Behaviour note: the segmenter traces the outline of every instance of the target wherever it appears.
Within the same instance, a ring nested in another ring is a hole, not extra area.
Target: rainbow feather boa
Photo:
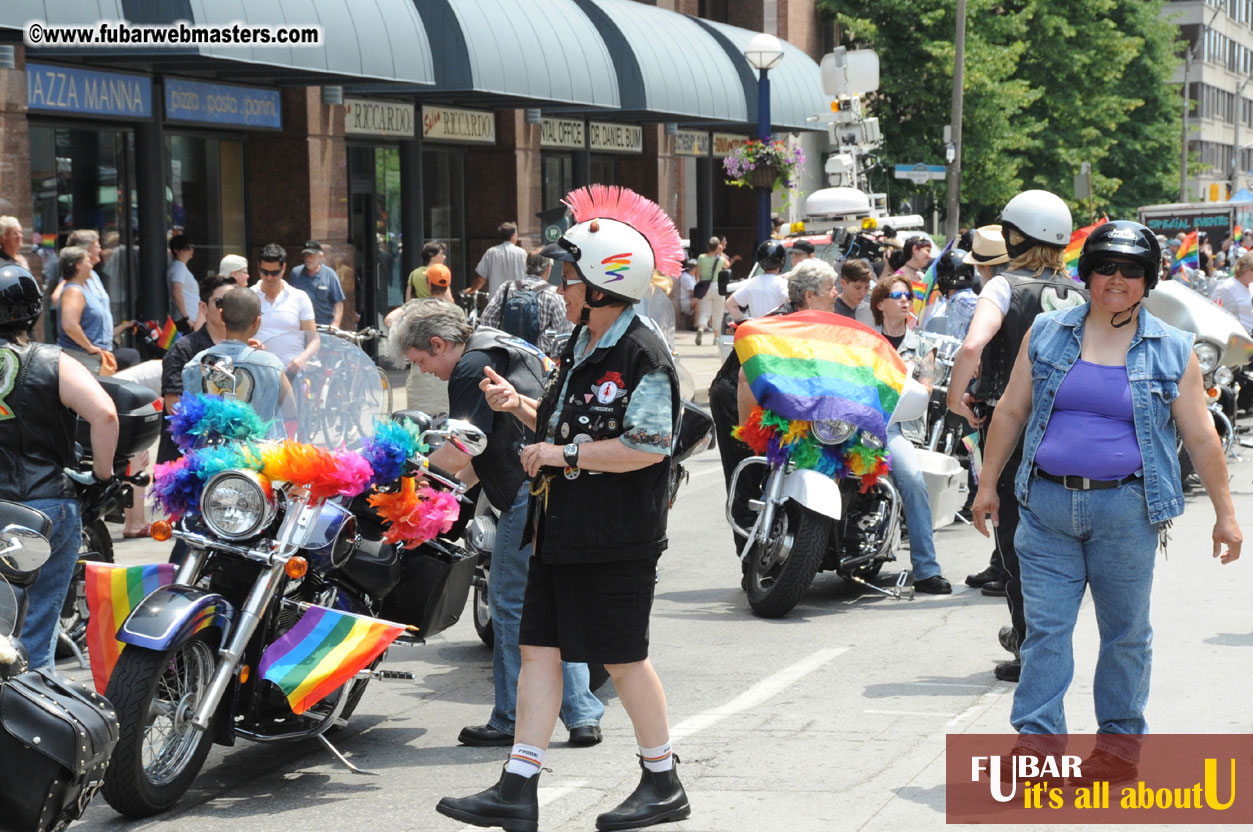
[[[812,437],[809,421],[787,419],[757,405],[745,423],[733,429],[732,436],[744,442],[759,456],[765,456],[772,466],[784,465],[789,459],[799,468],[812,469],[837,479],[851,475],[860,478],[863,493],[890,471],[889,456],[884,448],[872,449],[862,442],[860,430],[841,445],[822,444]]]
[[[292,441],[274,442],[262,440],[269,428],[246,403],[206,395],[188,394],[174,407],[170,419],[173,441],[186,452],[179,460],[154,466],[152,500],[173,520],[200,513],[199,501],[207,479],[224,470],[250,470],[258,472],[267,488],[273,480],[309,488],[311,498],[355,497],[374,487],[377,492],[368,498],[389,525],[385,539],[411,547],[450,529],[460,512],[457,498],[402,476],[407,459],[429,449],[420,443],[414,424],[375,419],[375,435],[365,440],[360,451],[331,450]],[[401,488],[393,493],[377,491],[399,480]],[[200,441],[231,440],[222,444],[194,447]]]

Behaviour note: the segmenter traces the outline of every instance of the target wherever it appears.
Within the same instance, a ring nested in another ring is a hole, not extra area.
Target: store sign
[[[201,82],[167,78],[165,82],[165,117],[168,121],[202,123],[260,128],[282,129],[280,95],[278,90]]]
[[[411,139],[415,137],[415,105],[386,101],[345,98],[345,133],[351,135],[366,135],[390,138],[404,138]]]
[[[724,157],[729,154],[736,148],[745,144],[749,141],[749,138],[741,135],[720,133],[714,133],[712,136],[713,150],[714,157]]]
[[[469,110],[444,107],[431,107],[423,106],[422,111],[423,138],[428,140],[463,143],[477,143],[494,144],[496,140],[494,112],[489,111]]]
[[[596,122],[589,122],[588,126],[589,134],[589,145],[591,150],[596,151],[619,153],[643,153],[643,147],[642,128],[637,125],[630,125]]]
[[[679,130],[675,137],[675,151],[676,155],[695,156],[708,156],[710,151],[710,133],[703,131]]]
[[[152,114],[151,79],[146,76],[27,63],[26,68],[27,90],[27,106],[28,110],[130,118],[150,118]]]
[[[586,138],[583,120],[558,119],[545,117],[541,122],[541,147],[548,148],[560,148],[581,149],[586,146]]]

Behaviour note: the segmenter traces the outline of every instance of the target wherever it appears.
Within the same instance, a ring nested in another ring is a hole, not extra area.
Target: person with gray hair
[[[411,300],[389,312],[383,321],[389,330],[389,336],[383,346],[384,356],[395,366],[402,368],[409,365],[405,386],[407,408],[418,410],[434,415],[448,411],[448,384],[436,376],[425,373],[415,365],[411,365],[396,336],[402,330],[401,322],[420,316],[449,312],[465,320],[465,313],[457,306],[442,299],[426,297]]]
[[[27,260],[20,250],[23,242],[23,231],[20,221],[15,217],[7,215],[0,217],[0,265],[14,263],[29,271],[29,266]]]
[[[806,309],[833,312],[836,292],[836,273],[831,265],[821,260],[810,258],[801,261],[788,275],[787,291],[789,303],[792,309],[798,311]]]
[[[446,442],[429,456],[432,466],[455,473],[463,482],[481,482],[486,498],[499,513],[488,593],[494,636],[493,651],[494,707],[486,724],[466,726],[457,738],[462,745],[481,747],[514,745],[518,677],[521,667],[519,634],[533,545],[522,542],[531,488],[520,457],[522,448],[534,441],[534,435],[512,414],[491,410],[482,384],[504,378],[529,397],[542,396],[551,363],[539,349],[507,333],[484,325],[472,330],[457,308],[437,302],[434,306],[416,307],[398,317],[389,340],[420,370],[448,382],[449,415],[472,422],[488,436],[487,448],[474,458]],[[573,745],[594,745],[602,740],[599,722],[605,707],[589,690],[590,675],[586,664],[563,663],[561,714]]]

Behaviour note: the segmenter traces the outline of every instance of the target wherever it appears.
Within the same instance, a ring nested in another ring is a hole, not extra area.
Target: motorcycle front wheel
[[[102,791],[107,802],[118,812],[129,817],[148,817],[170,809],[183,795],[198,774],[213,743],[214,725],[201,733],[190,720],[207,690],[216,665],[216,650],[202,634],[173,649],[161,652],[129,645],[120,653],[105,695],[115,706],[120,725],[120,738],[110,762]]]
[[[749,606],[756,615],[767,618],[782,617],[792,610],[812,583],[823,560],[829,541],[831,526],[830,519],[790,501],[776,511],[772,528],[765,544],[754,542],[748,555],[746,589]]]
[[[473,591],[473,622],[476,633],[484,645],[490,648],[494,646],[494,633],[488,596],[488,588],[490,580],[490,564],[483,569],[483,580],[481,586],[479,581],[475,579]]]

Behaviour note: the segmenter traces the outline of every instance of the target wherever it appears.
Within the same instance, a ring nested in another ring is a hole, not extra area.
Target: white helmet
[[[1069,243],[1073,228],[1070,210],[1061,198],[1050,192],[1042,190],[1028,190],[1018,194],[1007,203],[999,218],[1010,258],[1017,258],[1035,245],[1040,244],[1063,247]],[[1028,239],[1015,246],[1010,244],[1008,232],[1012,228]]]
[[[681,239],[673,222],[658,205],[631,190],[614,186],[593,185],[570,192],[563,201],[571,210],[576,222],[557,242],[544,248],[543,256],[558,260],[572,262],[584,282],[614,299],[635,302],[641,299],[650,285],[655,270],[674,278],[679,275],[684,257]]]

